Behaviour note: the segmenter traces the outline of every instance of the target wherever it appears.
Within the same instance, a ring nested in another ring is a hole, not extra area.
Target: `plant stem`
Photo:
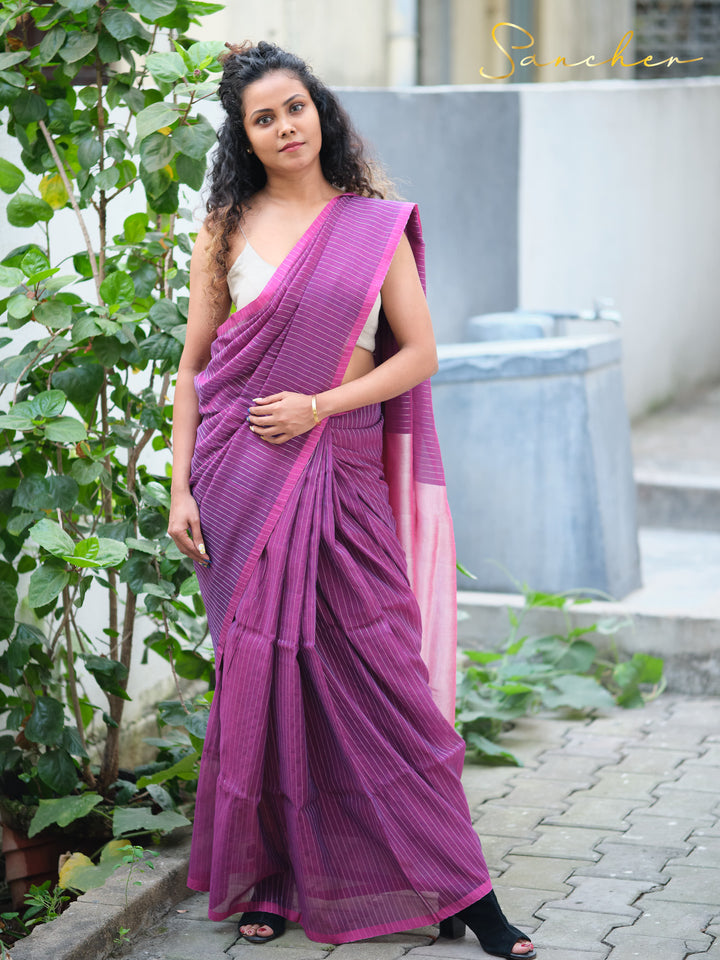
[[[66,612],[64,620],[65,626],[66,650],[68,677],[68,684],[79,737],[84,750],[87,754],[87,745],[77,689],[72,638],[68,613],[71,605],[69,591],[66,586],[63,590],[63,601]],[[95,779],[91,771],[89,759],[83,757],[82,764],[83,778],[90,788],[95,788]]]
[[[66,190],[71,204],[78,220],[85,244],[96,289],[96,293],[99,305],[103,303],[100,293],[100,285],[101,281],[99,269],[85,221],[74,194],[73,189],[53,140],[42,118],[37,124],[43,134]]]

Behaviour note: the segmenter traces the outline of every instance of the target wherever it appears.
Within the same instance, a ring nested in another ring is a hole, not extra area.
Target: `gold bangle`
[[[318,415],[317,404],[317,400],[316,395],[312,395],[311,402],[313,417],[316,424],[321,424],[321,419]]]

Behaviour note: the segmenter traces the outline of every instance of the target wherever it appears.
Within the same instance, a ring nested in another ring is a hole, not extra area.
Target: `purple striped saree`
[[[201,765],[188,886],[210,892],[209,917],[218,921],[245,910],[267,910],[301,923],[310,940],[338,944],[436,922],[482,897],[492,886],[460,780],[465,744],[454,729],[456,626],[454,545],[428,381],[392,400],[328,418],[308,432],[276,447],[250,432],[244,420],[253,398],[287,390],[313,395],[339,385],[404,230],[408,235],[424,287],[423,245],[417,206],[344,194],[330,201],[276,271],[259,296],[220,326],[208,368],[195,379],[201,417],[190,478],[212,567],[197,569],[216,652],[217,683]],[[382,314],[376,352],[379,363],[398,348]]]

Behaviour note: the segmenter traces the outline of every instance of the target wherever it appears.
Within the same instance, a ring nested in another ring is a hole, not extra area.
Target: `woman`
[[[454,730],[454,552],[442,471],[431,412],[428,378],[438,367],[425,294],[421,230],[415,205],[382,200],[349,121],[334,97],[299,59],[267,43],[230,48],[219,90],[228,117],[220,131],[206,219],[193,250],[188,330],[175,393],[174,457],[170,533],[181,550],[195,561],[216,652],[217,683],[201,767],[188,885],[210,893],[210,918],[221,920],[243,909],[239,931],[250,942],[266,942],[283,933],[286,919],[300,921],[312,940],[337,944],[441,921],[441,935],[458,936],[470,924],[487,951],[506,957],[535,957],[530,940],[508,924],[498,907],[461,785],[464,743]]]

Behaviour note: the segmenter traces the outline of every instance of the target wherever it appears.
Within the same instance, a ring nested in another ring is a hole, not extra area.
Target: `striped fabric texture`
[[[482,897],[492,886],[460,781],[465,744],[452,727],[455,673],[454,547],[428,382],[388,402],[330,417],[309,432],[275,447],[248,431],[245,420],[252,398],[286,390],[312,394],[339,385],[403,231],[407,232],[424,286],[424,260],[416,206],[343,194],[330,201],[254,301],[229,318],[219,331],[207,369],[196,380],[201,416],[190,478],[212,567],[197,568],[216,651],[217,683],[201,765],[188,886],[210,892],[210,918],[220,920],[245,910],[265,909],[300,923],[313,941],[341,943],[439,921]],[[376,357],[380,362],[397,347],[382,316]]]

